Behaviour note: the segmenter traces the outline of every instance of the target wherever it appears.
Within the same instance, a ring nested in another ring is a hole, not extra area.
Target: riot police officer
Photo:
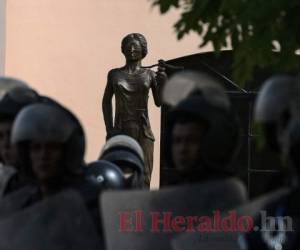
[[[102,231],[101,226],[99,222],[100,218],[98,203],[99,188],[97,184],[90,180],[85,173],[84,152],[85,154],[85,135],[82,127],[75,115],[58,103],[53,100],[45,102],[30,105],[21,110],[14,121],[11,137],[11,141],[17,148],[18,161],[20,162],[21,167],[30,171],[35,180],[36,190],[24,203],[22,206],[27,207],[43,199],[45,199],[67,189],[72,189],[78,192],[81,196],[93,220],[94,224],[98,231],[101,243]]]
[[[18,157],[21,167],[30,170],[35,179],[38,187],[39,187],[35,197],[33,197],[32,202],[48,197],[67,188],[73,188],[83,195],[82,196],[86,203],[87,207],[96,212],[97,208],[97,200],[98,190],[96,186],[85,177],[84,170],[84,165],[85,139],[84,132],[80,123],[74,115],[68,110],[60,105],[52,103],[37,103],[25,107],[17,116],[13,126],[11,138],[12,143],[17,146]]]
[[[0,84],[1,95],[0,102],[0,156],[3,164],[0,169],[1,172],[0,177],[0,195],[1,197],[25,185],[26,183],[31,181],[31,178],[26,169],[22,169],[18,168],[16,153],[15,147],[11,145],[10,138],[11,131],[14,119],[20,110],[24,107],[32,103],[38,102],[40,99],[39,94],[27,86],[27,84],[17,79],[5,77],[0,77]]]
[[[247,250],[257,249],[266,250],[275,250],[279,249],[283,250],[294,249],[299,249],[300,245],[299,237],[300,227],[300,205],[299,200],[300,194],[299,185],[292,187],[289,191],[275,199],[272,200],[265,205],[262,209],[266,216],[264,216],[260,213],[256,214],[255,219],[255,228],[260,230],[253,230],[245,234],[240,236],[240,250]],[[299,119],[292,119],[287,126],[286,130],[287,130],[281,145],[284,160],[294,167],[296,171],[295,175],[299,178],[300,162],[300,123]]]
[[[281,138],[288,123],[294,112],[294,109],[291,109],[292,103],[296,98],[297,93],[295,77],[285,74],[275,75],[267,79],[262,85],[255,103],[254,116],[256,123],[259,123],[263,127],[264,136],[268,146],[276,153],[281,151]]]
[[[125,184],[126,188],[143,188],[144,164],[144,156],[143,151],[141,147],[136,140],[126,135],[118,135],[109,139],[104,146],[100,155],[100,159],[109,161],[115,164],[122,170],[125,180]]]
[[[230,107],[230,102],[222,87],[206,75],[193,72],[184,72],[173,76],[167,83],[163,93],[165,103],[172,106],[168,119],[166,155],[168,166],[174,169],[173,174],[173,180],[169,178],[169,182],[164,184],[194,183],[217,178],[224,178],[234,176],[234,171],[230,165],[237,152],[239,145],[239,128],[237,120]]]
[[[265,82],[257,99],[256,103],[255,116],[256,120],[263,125],[265,138],[268,145],[274,152],[280,155],[285,169],[289,169],[288,187],[287,191],[282,194],[277,196],[266,203],[262,209],[266,214],[269,219],[263,220],[261,213],[256,213],[255,220],[256,227],[260,230],[255,230],[241,236],[240,241],[240,248],[249,250],[254,249],[266,249],[271,250],[282,249],[298,249],[300,245],[298,240],[300,220],[300,214],[299,213],[300,205],[298,201],[300,195],[298,182],[299,176],[300,123],[299,118],[299,83],[296,78],[288,75],[277,75],[270,78]]]
[[[256,124],[260,126],[263,133],[263,137],[265,142],[265,148],[270,150],[274,154],[274,158],[277,157],[279,162],[282,154],[283,146],[283,139],[285,135],[289,121],[299,113],[299,103],[298,98],[299,91],[297,85],[296,79],[294,76],[287,74],[277,74],[269,78],[263,83],[255,102],[254,117]],[[279,173],[273,173],[269,179],[265,179],[265,188],[268,190],[274,190],[285,186],[294,185],[296,181],[297,181],[293,172],[293,168],[291,165],[287,165],[281,162],[281,168],[277,169]]]

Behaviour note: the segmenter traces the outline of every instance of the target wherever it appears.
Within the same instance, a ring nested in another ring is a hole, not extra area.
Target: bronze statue
[[[160,90],[167,77],[163,66],[159,65],[158,71],[154,72],[150,68],[142,67],[141,61],[147,54],[147,42],[144,36],[138,33],[132,33],[123,38],[121,48],[126,59],[126,63],[123,67],[110,70],[108,74],[107,81],[102,103],[103,112],[107,135],[107,139],[116,134],[125,134],[130,136],[137,140],[143,149],[145,161],[145,185],[150,186],[151,175],[153,166],[154,137],[150,125],[148,114],[148,98],[150,88],[153,94],[155,104],[158,108],[161,105]],[[115,118],[113,123],[112,98],[115,94]]]

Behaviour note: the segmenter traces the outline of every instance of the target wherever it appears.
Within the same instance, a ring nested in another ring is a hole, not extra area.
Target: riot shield
[[[117,250],[121,249],[136,250],[171,249],[171,239],[183,232],[190,231],[197,231],[199,226],[197,218],[204,217],[208,219],[215,213],[228,210],[245,202],[246,198],[246,192],[243,184],[236,179],[232,178],[223,180],[213,181],[192,185],[171,187],[155,191],[123,191],[107,192],[102,194],[100,201],[103,223],[105,242],[108,250]]]
[[[92,250],[101,249],[99,239],[95,227],[85,206],[80,195],[73,191],[66,191],[37,203],[30,207],[12,215],[7,218],[0,221],[0,250],[59,250],[83,250],[87,249]]]
[[[240,220],[247,217],[255,221],[255,216],[269,204],[277,199],[285,195],[290,191],[287,189],[280,189],[256,199],[248,203],[242,205],[234,209],[234,213],[236,220],[236,225],[229,225],[229,219],[230,213],[227,212],[221,215],[221,220],[223,219],[227,220],[228,227],[224,228],[219,228],[220,230],[213,232],[189,233],[185,233],[178,236],[172,240],[172,250],[183,250],[187,249],[192,250],[204,249],[221,250],[239,250],[239,242],[241,237],[245,230],[253,230],[254,225],[250,228],[246,228],[246,225],[239,224],[239,220],[242,223],[248,223],[245,221]]]
[[[5,190],[6,189],[8,184],[12,177],[16,174],[16,170],[14,168],[9,166],[1,165],[0,168],[0,199],[4,196]]]
[[[236,208],[237,217],[238,216],[244,216],[242,215],[250,216],[254,217],[256,215],[262,210],[264,209],[270,204],[278,199],[282,198],[283,197],[288,194],[291,190],[288,188],[282,188],[264,195],[257,198],[248,203],[247,203]]]

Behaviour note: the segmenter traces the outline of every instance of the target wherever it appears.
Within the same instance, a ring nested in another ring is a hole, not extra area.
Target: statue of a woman
[[[138,141],[144,151],[145,167],[145,185],[149,187],[153,165],[154,137],[150,125],[148,114],[148,100],[149,90],[151,89],[153,94],[155,105],[159,107],[161,105],[160,94],[160,87],[166,79],[166,75],[163,68],[159,68],[158,73],[142,67],[141,62],[143,58],[147,55],[147,42],[144,36],[138,33],[132,33],[123,38],[121,48],[126,59],[126,63],[123,67],[110,70],[108,74],[108,79],[103,98],[102,105],[107,134],[107,138],[120,133],[128,135],[132,137]],[[115,94],[115,118],[113,123],[112,98]]]

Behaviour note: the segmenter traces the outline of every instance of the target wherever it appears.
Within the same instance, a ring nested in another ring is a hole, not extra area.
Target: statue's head
[[[133,33],[126,35],[123,39],[121,45],[122,53],[127,57],[129,51],[132,46],[138,51],[140,51],[141,55],[141,58],[139,59],[143,59],[147,54],[148,53],[147,44],[146,38],[141,34],[139,33]]]

